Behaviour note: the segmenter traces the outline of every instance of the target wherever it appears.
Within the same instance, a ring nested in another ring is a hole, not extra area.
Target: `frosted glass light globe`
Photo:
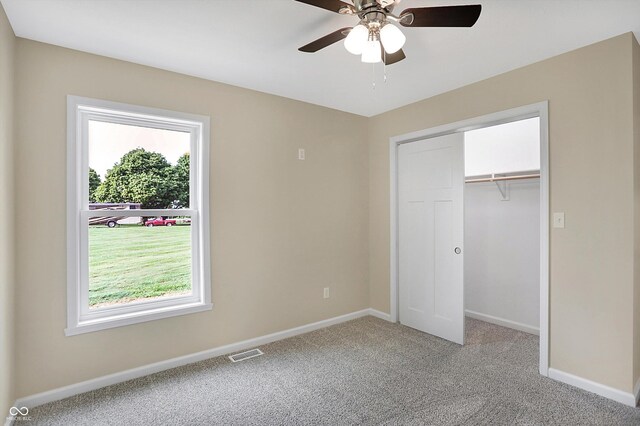
[[[392,54],[396,52],[402,48],[405,43],[406,39],[405,35],[395,26],[391,24],[387,23],[380,31],[380,39],[384,48],[387,53]]]
[[[368,28],[361,24],[359,24],[352,29],[347,36],[344,42],[345,49],[353,54],[358,55],[362,53],[366,42],[368,38],[369,32]]]
[[[381,49],[380,42],[376,40],[369,40],[365,44],[361,59],[363,63],[376,63],[381,62],[382,58],[381,57]]]

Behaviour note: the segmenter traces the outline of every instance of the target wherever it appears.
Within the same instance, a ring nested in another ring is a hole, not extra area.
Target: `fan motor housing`
[[[391,13],[395,4],[393,0],[354,0],[354,5],[357,13],[361,18],[368,13],[376,11],[383,13],[387,12]]]
[[[369,31],[377,36],[380,30],[386,23],[386,15],[383,13],[375,11],[371,12],[368,12],[362,17],[361,24],[365,25],[369,30]]]

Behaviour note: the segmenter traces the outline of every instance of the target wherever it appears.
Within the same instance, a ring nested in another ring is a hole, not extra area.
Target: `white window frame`
[[[68,95],[67,102],[67,326],[64,333],[68,336],[170,317],[211,310],[209,206],[209,143],[210,117]],[[118,216],[187,216],[191,218],[192,294],[159,300],[142,301],[89,310],[88,280],[88,217],[111,216],[113,212],[89,210],[88,163],[88,120],[187,132],[191,135],[190,166],[190,207],[185,209],[143,209],[118,211]]]

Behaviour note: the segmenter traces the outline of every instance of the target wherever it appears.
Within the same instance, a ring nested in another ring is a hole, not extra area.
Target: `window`
[[[209,117],[200,116],[85,98],[68,96],[68,186],[67,193],[68,271],[68,313],[66,334],[71,335],[211,309],[210,292],[208,195]]]

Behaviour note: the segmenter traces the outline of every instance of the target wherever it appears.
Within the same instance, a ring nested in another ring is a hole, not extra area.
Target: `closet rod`
[[[486,178],[471,179],[465,180],[465,183],[494,182],[501,181],[516,180],[525,179],[540,178],[540,174],[525,174],[527,175],[505,176],[494,176]]]

